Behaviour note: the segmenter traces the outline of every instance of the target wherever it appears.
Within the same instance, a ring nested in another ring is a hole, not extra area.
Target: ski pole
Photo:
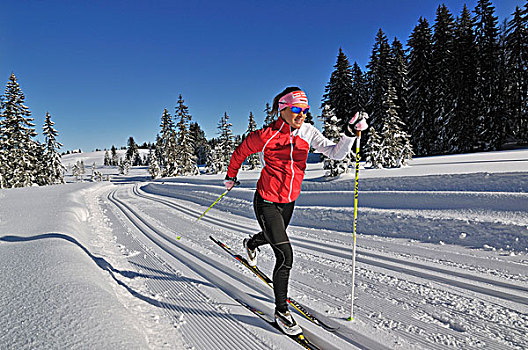
[[[200,221],[201,218],[215,205],[229,192],[229,190],[225,190],[212,204],[212,205],[208,207],[205,211],[197,220],[197,222]]]
[[[356,133],[357,137],[356,142],[356,150],[355,173],[355,182],[354,205],[353,230],[353,240],[352,263],[352,278],[351,301],[351,311],[350,316],[346,321],[353,321],[354,294],[355,284],[355,271],[356,249],[356,237],[357,215],[358,202],[359,182],[359,157],[361,136],[361,132],[359,129]]]
[[[196,222],[200,221],[203,216],[215,205],[234,187],[239,185],[240,183],[239,181],[235,181],[235,185],[230,189],[226,189],[205,211],[197,220]]]

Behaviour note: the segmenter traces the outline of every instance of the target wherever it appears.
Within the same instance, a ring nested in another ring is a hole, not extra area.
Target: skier
[[[273,99],[272,114],[279,117],[268,126],[253,132],[235,149],[230,161],[224,182],[226,189],[231,190],[237,183],[237,174],[244,160],[251,154],[261,152],[263,166],[254,197],[254,211],[262,231],[242,241],[248,256],[248,262],[255,267],[257,260],[257,248],[262,245],[270,244],[275,255],[276,261],[273,273],[273,280],[275,299],[275,319],[280,328],[289,335],[301,334],[302,330],[292,316],[288,309],[287,296],[289,277],[293,261],[293,252],[286,230],[292,216],[295,202],[300,194],[308,154],[310,146],[332,159],[342,160],[350,151],[357,131],[367,129],[366,113],[357,113],[343,126],[344,135],[337,144],[325,138],[319,130],[304,121],[309,108],[307,96],[299,87],[288,87]]]

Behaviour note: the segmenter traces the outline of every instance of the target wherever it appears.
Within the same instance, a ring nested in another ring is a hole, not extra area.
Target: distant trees
[[[190,124],[191,116],[188,111],[188,108],[185,104],[181,94],[180,93],[176,108],[175,119],[178,120],[177,126],[177,143],[175,152],[178,164],[177,169],[177,175],[195,175],[199,173],[196,163],[195,148],[195,141],[190,131]]]
[[[180,93],[174,117],[165,108],[162,116],[160,126],[161,130],[157,137],[154,152],[149,153],[149,172],[153,178],[198,174],[197,161],[199,155],[202,161],[205,159],[205,153],[208,146],[204,143],[205,135],[197,123],[191,124],[191,116],[189,113],[188,108]],[[197,152],[197,140],[201,149]]]
[[[216,164],[213,172],[226,172],[230,159],[235,147],[234,138],[232,131],[232,125],[229,121],[229,116],[226,111],[222,117],[221,117],[217,127],[219,136],[218,137],[218,141],[214,149],[214,156]]]
[[[251,155],[247,158],[246,162],[248,166],[249,170],[255,169],[259,167],[260,166],[260,162],[259,155],[256,153]],[[248,127],[242,138],[244,139],[251,133],[257,130],[257,124],[255,120],[252,112],[250,112],[248,122]]]

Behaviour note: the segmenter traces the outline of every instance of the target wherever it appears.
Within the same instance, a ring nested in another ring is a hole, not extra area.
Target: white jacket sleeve
[[[337,144],[323,136],[321,132],[314,127],[312,131],[312,135],[311,145],[314,149],[328,157],[337,160],[341,160],[345,158],[348,153],[350,153],[353,144],[356,139],[355,137],[348,137],[343,135],[340,140]]]

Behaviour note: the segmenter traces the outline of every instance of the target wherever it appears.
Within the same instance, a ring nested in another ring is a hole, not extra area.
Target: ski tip
[[[177,236],[176,239],[179,240],[181,239],[181,236]]]
[[[354,318],[351,316],[346,319],[346,320],[351,322],[354,321]]]

